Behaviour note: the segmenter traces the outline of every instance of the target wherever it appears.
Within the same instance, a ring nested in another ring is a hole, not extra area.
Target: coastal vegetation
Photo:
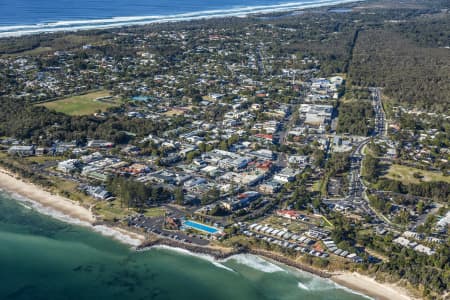
[[[152,226],[143,229],[146,233],[165,217],[167,207],[172,206],[173,218],[191,217],[223,229],[224,234],[210,244],[233,250],[263,255],[322,274],[323,270],[353,270],[392,280],[404,279],[431,300],[449,290],[449,240],[445,233],[434,231],[439,217],[443,217],[448,209],[450,190],[448,171],[449,123],[447,119],[449,87],[448,20],[445,1],[412,0],[412,7],[400,9],[396,3],[381,1],[382,5],[355,6],[344,13],[329,12],[326,8],[295,14],[218,19],[89,31],[16,37],[0,40],[0,131],[1,141],[0,164],[8,170],[49,190],[91,208],[101,222],[135,228],[146,222],[133,222],[132,218],[149,218]],[[257,222],[304,234],[311,228],[323,230],[338,248],[358,256],[355,260],[326,250],[325,242],[315,238],[303,253],[284,243],[274,244],[267,239],[244,235],[245,226]],[[374,134],[374,111],[369,87],[381,87],[383,105],[387,106],[392,127],[384,137],[361,139]],[[330,119],[338,118],[335,136],[333,122],[311,113],[308,127],[302,124],[306,116],[299,117],[299,106],[308,99],[315,108],[326,102],[332,111]],[[414,243],[401,246],[393,241],[411,228],[428,237],[418,236]],[[23,145],[47,150],[25,159],[21,151],[5,153]],[[367,142],[360,174],[356,148]],[[330,84],[310,100],[311,85]],[[88,191],[109,191],[112,197],[94,198]],[[330,200],[327,189],[332,183],[341,194]],[[430,255],[415,250],[418,242],[422,243],[434,254]],[[278,210],[290,210],[299,216],[279,217]],[[60,170],[58,162],[74,162],[74,167]],[[182,238],[189,239],[202,233],[188,230]],[[346,81],[340,86],[329,83],[334,76]],[[165,231],[171,242],[180,239],[173,231]],[[367,192],[367,199],[355,191]],[[249,200],[255,192],[259,198]]]

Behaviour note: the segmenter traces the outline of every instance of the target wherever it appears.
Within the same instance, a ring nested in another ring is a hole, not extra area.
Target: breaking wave
[[[282,272],[286,272],[286,270],[281,267],[262,258],[254,255],[248,254],[240,254],[229,257],[223,261],[225,261],[232,260],[238,263],[260,271],[266,273]]]
[[[51,217],[60,221],[74,225],[88,228],[107,237],[110,237],[122,243],[134,247],[141,245],[141,241],[119,231],[113,228],[108,227],[103,225],[93,225],[90,223],[67,215],[62,212],[50,207],[45,206],[33,200],[23,196],[16,193],[11,193],[7,191],[0,189],[0,192],[4,192],[8,194],[22,206],[28,209],[32,209],[44,215]]]
[[[207,261],[211,263],[215,266],[219,268],[224,269],[231,272],[235,272],[233,269],[228,267],[224,265],[218,261],[213,257],[209,255],[195,253],[185,249],[167,246],[165,245],[156,245],[149,248],[152,249],[162,249],[171,251],[175,252],[179,254],[193,256]]]
[[[223,17],[244,17],[253,14],[258,14],[282,12],[331,5],[355,2],[359,0],[318,0],[320,1],[292,2],[273,5],[255,6],[237,7],[225,9],[208,10],[202,11],[169,15],[127,16],[89,20],[81,20],[61,21],[26,25],[0,26],[0,37],[6,37],[49,32],[71,31],[112,28],[126,26],[141,25],[155,23],[159,23],[176,22]]]
[[[315,292],[327,291],[338,290],[343,290],[349,293],[355,294],[363,297],[368,299],[372,299],[373,300],[374,299],[370,297],[361,293],[355,291],[351,289],[338,284],[333,281],[329,279],[322,278],[316,277],[312,277],[312,279],[305,282],[306,281],[300,282],[300,280],[297,284],[299,288],[306,291]]]

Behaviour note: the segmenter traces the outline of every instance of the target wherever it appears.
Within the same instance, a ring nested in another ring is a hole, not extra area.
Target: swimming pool
[[[188,227],[201,231],[212,234],[219,232],[219,229],[216,228],[211,226],[206,225],[192,221],[186,221],[182,224],[187,227]]]

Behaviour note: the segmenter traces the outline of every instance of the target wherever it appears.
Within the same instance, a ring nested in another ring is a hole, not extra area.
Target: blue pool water
[[[154,248],[149,251],[134,252],[127,246],[97,234],[85,228],[63,223],[35,212],[27,202],[18,202],[0,191],[0,299],[19,300],[31,299],[36,300],[125,300],[129,299],[162,300],[200,300],[204,299],[223,300],[297,300],[301,299],[316,300],[362,300],[367,299],[327,280],[272,263],[256,256],[244,255],[236,256],[221,262],[192,256],[183,251]]]
[[[220,231],[216,228],[202,224],[196,222],[190,221],[186,221],[182,224],[184,224],[184,226],[190,227],[194,229],[198,230],[212,234],[219,232]]]

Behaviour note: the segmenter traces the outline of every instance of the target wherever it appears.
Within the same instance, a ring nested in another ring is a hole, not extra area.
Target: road
[[[381,89],[377,87],[378,88],[369,88],[370,92],[371,92],[372,104],[375,114],[375,122],[374,131],[373,135],[382,137],[385,136],[386,132],[386,124],[385,120],[386,120],[385,112],[384,112],[381,100]]]
[[[324,199],[324,203],[334,203],[352,207],[372,217],[377,223],[381,223],[395,231],[392,227],[392,223],[384,216],[371,207],[366,193],[367,189],[362,178],[362,162],[364,158],[363,150],[370,140],[370,138],[366,138],[357,144],[355,149],[351,152],[350,159],[349,188],[348,194],[345,198],[337,199]],[[372,103],[375,114],[375,124],[372,136],[376,138],[383,138],[386,134],[386,119],[381,100],[381,92],[380,88],[369,88],[371,93]]]
[[[281,130],[277,133],[278,137],[278,141],[280,145],[282,145],[286,143],[287,134],[295,124],[297,118],[296,117],[297,115],[298,105],[290,105],[289,108],[289,114],[283,121],[281,125]],[[287,155],[284,153],[279,153],[276,163],[279,167],[284,168],[288,166]]]

